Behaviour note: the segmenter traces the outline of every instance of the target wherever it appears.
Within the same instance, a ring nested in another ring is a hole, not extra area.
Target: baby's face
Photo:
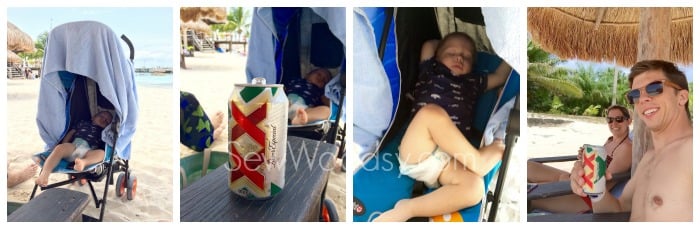
[[[437,54],[437,58],[439,62],[440,62],[450,69],[453,75],[457,76],[459,75],[463,75],[472,71],[472,68],[474,48],[469,41],[465,40],[465,39],[453,37],[445,41],[444,45],[441,52]]]
[[[93,124],[97,125],[103,128],[104,128],[112,122],[112,116],[110,113],[106,112],[100,112],[93,117]]]
[[[326,84],[330,81],[330,75],[328,71],[322,70],[316,70],[312,72],[307,76],[306,80],[312,84],[320,88],[324,88]]]

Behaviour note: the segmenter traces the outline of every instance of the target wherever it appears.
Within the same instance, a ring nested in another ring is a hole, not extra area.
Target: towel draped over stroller
[[[92,79],[99,85],[100,92],[114,107],[114,111],[119,120],[119,134],[115,149],[120,158],[129,159],[131,151],[131,139],[135,131],[138,114],[137,97],[133,66],[119,44],[123,41],[108,27],[98,22],[83,21],[64,24],[54,28],[47,39],[39,97],[37,123],[41,137],[45,143],[45,150],[51,150],[63,137],[68,128],[66,124],[66,102],[68,94],[63,85],[59,76],[59,71],[66,71]],[[112,127],[108,126],[103,133],[103,141],[111,145],[115,136],[108,131]]]

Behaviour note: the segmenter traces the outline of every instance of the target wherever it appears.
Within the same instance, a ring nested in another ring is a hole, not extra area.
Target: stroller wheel
[[[125,190],[127,186],[126,183],[126,179],[125,181],[126,174],[124,173],[120,173],[117,179],[116,187],[116,191],[115,193],[117,197],[120,197],[124,195],[125,194]]]
[[[323,206],[321,214],[322,214],[321,219],[321,221],[326,222],[337,222],[339,221],[339,217],[334,203],[329,199],[325,198],[323,201]]]
[[[131,173],[127,182],[127,189],[126,187],[127,195],[127,199],[130,200],[134,200],[132,199],[136,196],[137,186],[137,179],[135,175]]]

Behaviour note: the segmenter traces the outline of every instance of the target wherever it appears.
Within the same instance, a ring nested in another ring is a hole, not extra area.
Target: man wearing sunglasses
[[[595,213],[612,212],[631,212],[630,221],[692,221],[692,125],[688,108],[689,96],[688,84],[685,75],[672,63],[656,60],[640,61],[631,68],[629,79],[631,89],[626,95],[628,102],[634,106],[634,111],[646,126],[651,135],[653,146],[645,153],[619,199],[617,199],[609,193],[605,194],[602,200],[593,203],[593,209]],[[580,161],[574,165],[571,177],[572,191],[581,196],[587,196],[582,192],[583,177],[583,168]],[[610,172],[606,178],[611,179]]]

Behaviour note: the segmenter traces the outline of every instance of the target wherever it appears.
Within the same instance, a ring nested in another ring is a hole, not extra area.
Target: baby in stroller
[[[484,187],[483,176],[496,165],[503,155],[505,146],[502,140],[498,140],[489,145],[476,149],[467,138],[470,132],[477,98],[485,91],[503,85],[512,69],[503,61],[496,72],[489,74],[472,71],[477,54],[474,40],[469,35],[459,32],[452,32],[439,41],[428,41],[422,46],[420,71],[414,94],[415,100],[412,112],[413,117],[399,146],[399,155],[400,173],[423,182],[434,191],[419,197],[398,201],[393,208],[378,216],[374,221],[405,221],[413,217],[427,217],[449,213],[475,205],[482,199]]]
[[[48,178],[61,159],[74,162],[74,170],[78,171],[82,171],[86,166],[103,161],[106,152],[99,147],[103,144],[101,137],[101,133],[104,128],[112,122],[113,118],[112,114],[107,111],[101,111],[94,115],[91,122],[87,121],[80,121],[67,133],[60,144],[56,146],[46,160],[43,168],[39,176],[35,182],[40,186],[45,187],[48,183]]]
[[[314,121],[327,119],[330,115],[330,102],[328,98],[324,96],[324,89],[326,84],[330,81],[331,77],[330,71],[324,68],[318,68],[309,72],[306,77],[293,80],[290,82],[288,87],[285,87],[285,92],[287,95],[290,103],[289,112],[289,117],[292,125],[302,125]]]

